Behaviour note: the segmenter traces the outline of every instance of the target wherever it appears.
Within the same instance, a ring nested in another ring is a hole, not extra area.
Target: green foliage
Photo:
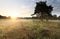
[[[37,17],[40,17],[42,19],[44,18],[44,19],[47,19],[48,17],[51,17],[52,16],[51,13],[53,11],[53,7],[51,5],[48,6],[46,3],[46,1],[44,2],[43,1],[36,2],[36,7],[35,7],[35,10],[33,15],[35,15],[36,13]],[[47,18],[46,17],[47,17]]]
[[[59,15],[58,20],[60,20],[60,16]]]

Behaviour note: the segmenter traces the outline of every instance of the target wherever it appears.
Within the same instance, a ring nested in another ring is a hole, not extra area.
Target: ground
[[[13,20],[4,19],[0,19],[0,39],[60,39],[60,22],[52,22],[48,21],[50,22],[46,21],[35,20],[29,19],[30,20],[25,19]]]

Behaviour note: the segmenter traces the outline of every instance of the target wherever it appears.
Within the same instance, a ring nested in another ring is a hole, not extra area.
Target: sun
[[[10,14],[11,19],[17,19],[18,16],[17,13],[14,13]]]
[[[11,15],[11,18],[16,18],[18,16],[14,15]]]
[[[9,16],[13,19],[16,19],[18,17],[14,16]]]

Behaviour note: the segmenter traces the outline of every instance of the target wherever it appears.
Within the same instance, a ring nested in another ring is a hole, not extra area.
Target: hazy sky
[[[32,16],[30,15],[34,13],[35,2],[40,1],[42,1],[40,0],[0,0],[0,14],[3,15],[7,16],[11,15],[15,15],[21,17],[26,17],[29,16],[27,17]],[[60,0],[46,0],[47,2],[48,5],[52,5],[54,8],[53,12],[51,13],[55,14],[60,15]],[[45,1],[45,0],[41,0],[43,1]]]

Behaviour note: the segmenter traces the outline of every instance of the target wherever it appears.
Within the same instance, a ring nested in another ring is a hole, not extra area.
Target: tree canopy
[[[46,5],[47,1],[43,2],[44,1],[38,1],[40,2],[36,2],[36,6],[35,9],[34,14],[31,15],[35,15],[35,14],[39,17],[43,16],[42,17],[44,18],[46,16],[52,16],[51,12],[53,11],[53,8],[50,4],[48,7],[47,3]]]

